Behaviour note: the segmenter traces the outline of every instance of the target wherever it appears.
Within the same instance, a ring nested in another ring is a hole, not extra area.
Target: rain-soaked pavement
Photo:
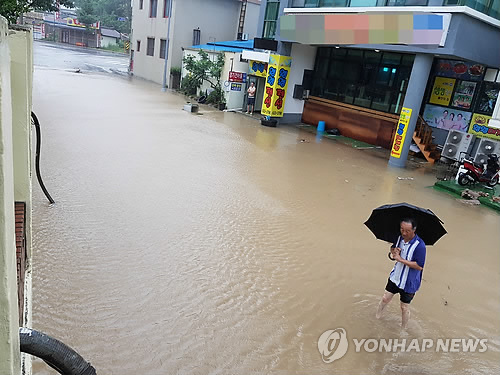
[[[385,153],[355,149],[326,139],[316,144],[314,136],[291,127],[265,128],[249,117],[202,108],[202,116],[181,111],[184,99],[175,93],[162,93],[157,85],[116,75],[85,71],[78,75],[63,67],[43,67],[38,58],[49,51],[35,45],[34,109],[42,124],[44,141],[41,164],[45,182],[57,204],[49,206],[38,186],[34,184],[33,326],[71,345],[94,364],[100,374],[459,374],[497,374],[500,357],[500,251],[500,215],[485,208],[464,206],[448,196],[428,188],[435,181],[427,169],[388,171]],[[396,297],[379,322],[374,316],[392,264],[387,258],[387,244],[376,240],[363,224],[375,206],[402,201],[430,208],[444,220],[449,234],[428,250],[422,287],[411,304],[412,313],[408,333],[400,333],[400,310]],[[354,338],[488,339],[486,353],[441,352],[355,352]],[[345,328],[350,345],[346,355],[330,364],[324,363],[316,346],[323,331],[340,327]],[[34,374],[55,374],[39,360],[34,362]],[[51,49],[71,60],[73,51]],[[400,175],[415,180],[397,180]]]

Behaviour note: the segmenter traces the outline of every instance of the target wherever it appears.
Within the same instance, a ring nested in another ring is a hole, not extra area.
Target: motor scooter
[[[498,156],[495,154],[490,154],[487,161],[486,168],[482,165],[475,164],[472,160],[464,159],[462,163],[461,169],[466,171],[460,173],[458,177],[458,183],[463,186],[476,183],[478,182],[483,183],[491,187],[495,186],[499,181],[499,176],[500,166],[498,160]]]

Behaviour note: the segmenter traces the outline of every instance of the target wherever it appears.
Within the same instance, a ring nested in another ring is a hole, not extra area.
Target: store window
[[[280,5],[280,1],[268,1],[266,7],[264,21],[263,38],[273,39],[276,33],[277,22],[279,11]]]
[[[479,114],[487,117],[492,115],[500,90],[500,83],[496,82],[498,74],[498,70],[494,68],[488,68],[480,64],[468,61],[437,59],[433,69],[427,99],[422,114],[425,121],[431,126],[446,130],[457,130],[465,132],[470,131],[470,125]]]
[[[491,116],[495,107],[499,95],[500,87],[500,83],[492,82],[482,82],[479,92],[476,108],[476,112],[486,115]]]
[[[400,54],[340,48],[323,48],[318,49],[314,73],[312,95],[328,99],[391,113],[400,113],[412,68],[413,56]]]

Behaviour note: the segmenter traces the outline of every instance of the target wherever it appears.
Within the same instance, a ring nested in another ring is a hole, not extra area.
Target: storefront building
[[[303,122],[315,125],[320,120],[325,121],[327,128],[338,128],[344,135],[391,149],[397,126],[403,127],[399,120],[403,107],[405,115],[410,113],[404,132],[412,135],[418,121],[432,127],[435,144],[444,145],[451,130],[466,132],[481,137],[496,138],[498,132],[488,127],[488,121],[493,114],[500,85],[498,69],[500,65],[500,1],[490,1],[482,7],[478,2],[455,0],[361,1],[347,0],[284,0],[262,2],[260,24],[262,36],[278,40],[278,54],[292,56],[292,66],[283,122]],[[391,157],[390,164],[404,167],[412,137],[408,135],[397,158]],[[472,144],[469,152],[473,152],[477,145]]]

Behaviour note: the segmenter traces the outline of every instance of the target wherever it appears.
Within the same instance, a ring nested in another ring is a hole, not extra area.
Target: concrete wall
[[[20,352],[19,347],[17,290],[15,232],[14,217],[14,165],[12,123],[12,106],[10,60],[7,23],[5,19],[0,16],[0,375],[18,375],[20,371]]]
[[[30,30],[22,31],[18,30],[10,34],[9,43],[11,58],[11,82],[13,117],[14,166],[15,200],[26,202],[26,220],[27,240],[26,247],[29,259],[31,259],[31,213],[32,209],[31,205],[32,187],[31,172],[32,170],[31,159],[32,140],[31,133],[32,83],[33,77],[33,53],[32,34]]]
[[[284,115],[283,119],[279,121],[282,123],[293,122],[300,122],[304,106],[304,101],[299,99],[294,99],[293,96],[294,86],[302,84],[304,69],[313,70],[316,56],[316,47],[298,44],[293,44],[291,50],[292,64],[285,102]]]
[[[25,220],[26,264],[25,274],[23,326],[31,326],[31,302],[32,298],[31,291],[32,227],[32,160],[31,156],[32,144],[31,110],[32,106],[33,60],[33,40],[31,28],[22,27],[10,31],[9,42],[11,65],[12,120],[13,143],[14,177],[14,200],[25,202],[26,206]],[[21,359],[23,374],[31,374],[31,356],[22,354]]]

